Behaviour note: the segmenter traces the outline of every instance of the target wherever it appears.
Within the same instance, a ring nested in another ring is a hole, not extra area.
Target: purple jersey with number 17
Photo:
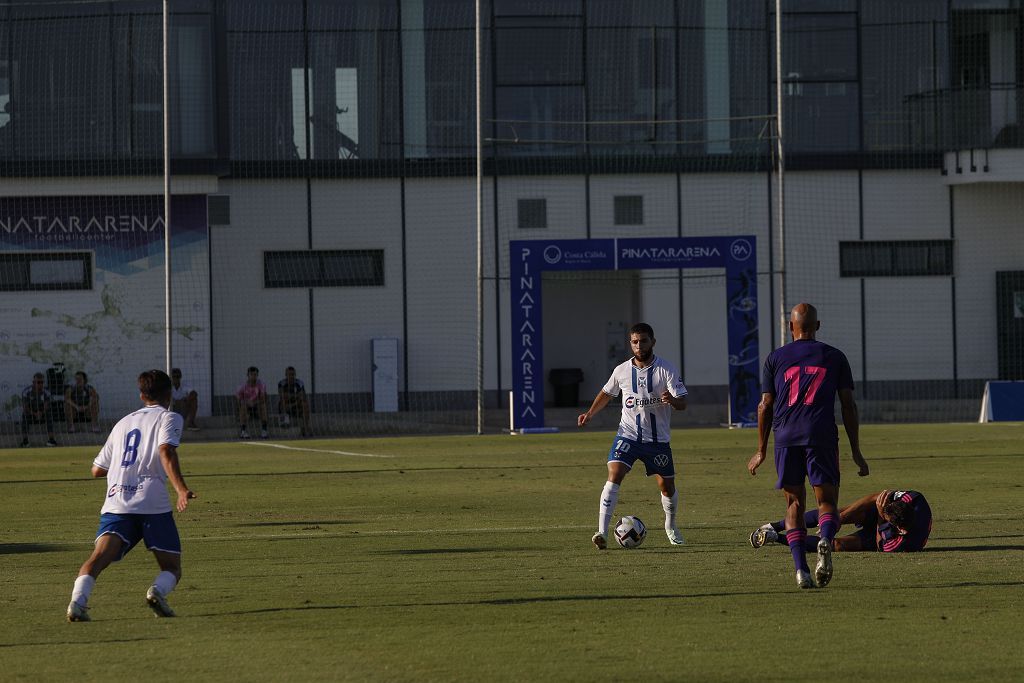
[[[851,368],[845,355],[840,350],[816,340],[797,340],[774,350],[766,359],[763,370],[762,392],[774,395],[773,429],[776,447],[801,446],[828,446],[837,444],[838,432],[834,415],[835,398],[839,390],[854,388]]]

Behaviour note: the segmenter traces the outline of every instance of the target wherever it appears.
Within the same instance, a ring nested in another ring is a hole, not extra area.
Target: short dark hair
[[[171,392],[173,387],[170,378],[164,371],[157,369],[152,369],[141,373],[138,378],[138,384],[140,393],[146,400],[153,401],[159,401],[167,397]]]
[[[254,372],[258,373],[259,371],[257,367],[255,366],[250,366],[247,371],[247,373],[250,372]]]
[[[292,366],[288,366],[286,369],[286,372],[289,371],[295,372],[295,368]]]
[[[652,339],[656,338],[655,337],[653,328],[649,324],[641,322],[633,325],[630,329],[630,334],[645,334]]]
[[[37,372],[33,374],[33,380],[45,380],[43,373],[39,372]]]
[[[88,382],[88,378],[87,374],[83,371],[79,371],[75,373],[75,376],[81,376],[83,380],[83,382]]]
[[[912,506],[908,503],[900,499],[892,498],[883,505],[883,512],[886,518],[895,526],[901,530],[908,533],[913,530],[914,524],[914,511]]]
[[[182,373],[180,368],[176,367],[171,369],[171,373],[172,377],[175,376],[181,376]]]

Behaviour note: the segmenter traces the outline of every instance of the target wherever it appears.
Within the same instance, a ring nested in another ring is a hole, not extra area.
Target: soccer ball
[[[619,520],[615,527],[614,532],[615,537],[620,546],[627,549],[635,548],[641,545],[646,535],[646,526],[638,517],[632,516],[625,516]]]

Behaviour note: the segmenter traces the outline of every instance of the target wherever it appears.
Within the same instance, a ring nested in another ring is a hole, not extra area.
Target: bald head
[[[820,328],[820,323],[818,320],[816,308],[812,305],[807,303],[799,303],[791,310],[790,321],[790,327],[794,340],[803,339],[814,339],[816,331]]]

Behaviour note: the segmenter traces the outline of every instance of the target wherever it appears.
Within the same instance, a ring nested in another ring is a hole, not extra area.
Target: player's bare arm
[[[774,395],[769,393],[763,393],[758,406],[758,450],[751,458],[748,463],[748,470],[752,476],[756,476],[756,470],[763,463],[768,446],[768,441],[772,425],[774,410]]]
[[[841,409],[844,427],[850,443],[853,461],[858,467],[858,476],[867,476],[869,472],[869,467],[861,452],[859,442],[859,412],[851,389],[843,389],[838,392],[841,405]]]
[[[668,390],[662,392],[660,397],[661,401],[672,406],[674,410],[682,411],[686,409],[688,404],[685,396],[674,397]]]
[[[91,469],[91,473],[94,478],[99,478],[107,476],[108,470],[99,466],[93,465]]]
[[[840,510],[840,523],[843,525],[851,525],[849,524],[863,525],[871,516],[877,506],[877,500],[881,494],[871,493],[860,498]]]
[[[592,403],[590,409],[585,413],[579,415],[577,421],[578,427],[583,427],[599,412],[609,403],[612,397],[603,391],[599,391]]]
[[[176,508],[178,512],[182,512],[187,508],[189,499],[196,498],[196,494],[187,487],[180,469],[180,464],[176,449],[175,447],[169,444],[162,444],[159,450],[161,459],[166,473],[178,495]]]

